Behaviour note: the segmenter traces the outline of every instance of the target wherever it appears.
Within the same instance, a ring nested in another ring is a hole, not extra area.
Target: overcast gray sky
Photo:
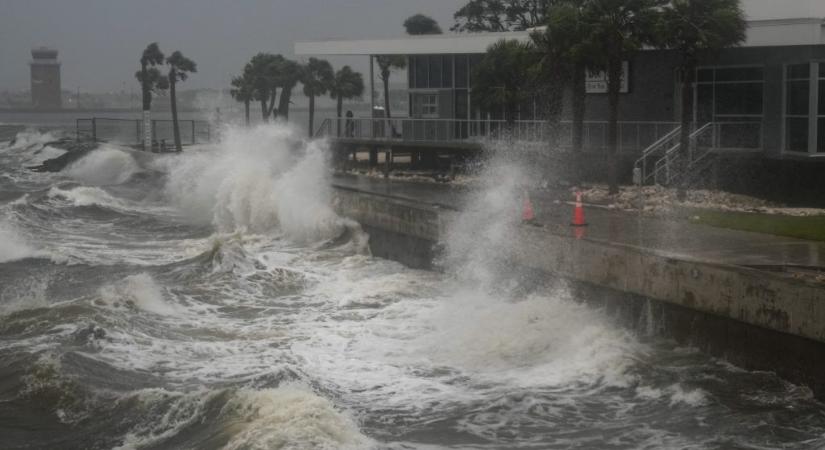
[[[402,21],[417,11],[434,17],[446,31],[452,23],[452,14],[467,0],[94,0],[0,0],[0,89],[28,89],[30,52],[31,47],[43,45],[56,47],[61,54],[63,88],[98,92],[133,88],[138,56],[147,43],[157,40],[165,51],[179,50],[197,62],[199,71],[186,84],[186,88],[226,87],[229,80],[253,54],[262,51],[291,55],[294,41],[333,38],[389,37],[403,34]],[[746,9],[752,18],[825,16],[825,0],[745,0]],[[352,60],[332,60],[337,67]]]

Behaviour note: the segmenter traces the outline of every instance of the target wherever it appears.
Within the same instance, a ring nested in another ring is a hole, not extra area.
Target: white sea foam
[[[12,313],[18,311],[30,309],[48,307],[49,303],[46,296],[47,289],[51,280],[49,276],[39,275],[15,280],[12,282],[0,287],[0,315]]]
[[[26,159],[25,164],[28,165],[33,165],[31,166],[42,164],[44,161],[58,157],[66,153],[66,150],[50,146],[46,146],[34,152]]]
[[[191,219],[201,223],[211,223],[220,231],[246,230],[257,233],[270,231],[277,228],[295,240],[308,241],[331,238],[341,233],[345,225],[331,209],[325,142],[301,142],[294,130],[283,124],[258,126],[250,129],[228,128],[224,134],[224,140],[216,147],[187,152],[165,162],[170,177],[165,189],[169,198]]]
[[[52,187],[47,194],[49,198],[60,198],[66,200],[73,206],[88,206],[95,205],[120,209],[126,209],[127,205],[121,200],[111,195],[99,187],[89,186],[76,186],[71,188],[65,189],[58,187]]]
[[[13,144],[9,148],[14,150],[35,148],[36,147],[41,147],[47,143],[57,140],[57,136],[49,132],[42,133],[34,129],[28,129],[17,133]]]
[[[66,168],[64,172],[73,178],[87,185],[107,185],[120,184],[126,181],[139,171],[140,167],[133,157],[125,151],[113,147],[103,146],[86,155]]]
[[[336,409],[330,401],[316,394],[306,386],[298,383],[288,383],[277,388],[257,390],[252,389],[216,390],[183,394],[160,389],[147,389],[139,391],[136,395],[145,408],[152,409],[161,404],[168,404],[156,420],[142,425],[127,434],[118,449],[134,449],[161,444],[184,428],[192,425],[203,419],[208,404],[227,398],[219,413],[216,434],[228,439],[224,449],[322,449],[335,450],[371,448],[373,442],[360,432],[356,423],[346,412]]]
[[[130,307],[163,316],[177,315],[180,311],[177,307],[164,299],[163,290],[150,275],[144,273],[136,275],[128,276],[119,282],[101,287],[99,293],[102,303],[116,307]]]
[[[242,389],[237,392],[222,410],[222,415],[232,423],[228,431],[233,435],[225,449],[235,449],[309,448],[318,449],[362,449],[370,446],[370,440],[360,432],[354,420],[344,412],[335,409],[330,401],[314,393],[306,386],[293,383],[273,389],[258,390]]]
[[[41,257],[48,256],[47,252],[38,249],[30,243],[21,233],[8,223],[0,222],[0,263],[8,262],[28,258]]]

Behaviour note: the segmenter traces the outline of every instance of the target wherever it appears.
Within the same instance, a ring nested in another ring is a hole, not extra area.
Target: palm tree
[[[236,101],[244,103],[245,113],[245,122],[246,126],[249,126],[250,120],[250,104],[254,97],[254,91],[253,80],[245,71],[241,76],[234,77],[231,82],[231,87],[230,94]]]
[[[196,73],[196,64],[191,60],[187,58],[179,51],[175,51],[172,55],[166,58],[166,62],[169,68],[168,77],[171,101],[171,105],[175,146],[178,152],[182,151],[176,101],[176,85],[178,81],[185,81],[188,77],[188,73]]]
[[[267,122],[274,108],[275,98],[277,91],[275,79],[275,75],[277,71],[276,67],[279,62],[278,56],[267,53],[258,53],[244,66],[244,76],[247,76],[251,81],[253,89],[253,95],[254,99],[260,102],[262,121]]]
[[[659,24],[659,36],[661,45],[665,48],[677,50],[681,55],[681,61],[679,65],[682,80],[681,95],[681,123],[680,146],[682,164],[688,163],[689,141],[693,111],[693,94],[695,73],[700,55],[704,53],[713,53],[725,48],[738,45],[745,41],[747,25],[739,0],[673,0],[662,12]],[[678,192],[679,199],[684,199],[687,179],[683,176],[679,183]]]
[[[165,90],[168,86],[166,80],[155,66],[160,65],[164,63],[164,55],[156,42],[150,44],[144,49],[140,59],[141,68],[135,75],[141,86],[142,95],[144,138],[143,143],[145,149],[151,149],[152,145],[151,138],[151,124],[150,115],[152,95],[160,90]]]
[[[548,8],[546,26],[545,30],[531,34],[533,42],[541,54],[542,76],[550,85],[548,91],[551,113],[560,114],[560,87],[569,86],[572,94],[572,150],[575,156],[575,178],[580,181],[582,174],[582,155],[586,91],[586,76],[588,68],[592,70],[600,66],[599,47],[592,41],[589,28],[585,24],[583,14],[584,0],[566,0],[558,3]]]
[[[422,14],[416,14],[406,19],[403,24],[408,35],[423,35],[442,34],[442,30],[436,21],[430,17]]]
[[[592,42],[596,43],[606,68],[609,110],[607,139],[608,153],[608,171],[609,193],[618,194],[618,112],[623,69],[623,63],[635,52],[640,50],[643,46],[654,42],[653,34],[658,12],[657,8],[662,2],[658,0],[590,0],[585,3],[583,14],[585,25],[589,29]]]
[[[334,73],[332,67],[328,61],[311,57],[308,62],[303,68],[301,82],[303,85],[303,93],[309,98],[309,126],[308,131],[310,139],[313,137],[314,129],[315,97],[327,93],[333,83],[334,77]]]
[[[389,81],[391,73],[393,69],[402,69],[406,67],[406,59],[404,56],[394,55],[381,55],[375,56],[375,60],[379,67],[380,76],[383,84],[384,99],[385,107],[385,116],[394,134],[395,134],[395,130],[390,120],[391,118],[390,104],[389,87]]]
[[[293,89],[301,79],[302,73],[301,65],[293,61],[282,57],[277,67],[277,74],[275,78],[276,85],[281,88],[281,93],[279,99],[277,111],[278,116],[284,120],[288,120],[289,114],[289,107],[291,103],[291,97]]]
[[[519,105],[533,97],[533,91],[529,88],[534,82],[534,66],[537,61],[537,54],[530,44],[521,42],[517,40],[500,40],[489,47],[486,54],[473,71],[475,80],[472,91],[473,101],[485,109],[504,108],[506,120],[511,127],[515,120]]]
[[[348,99],[358,98],[362,96],[364,89],[364,82],[361,74],[353,71],[350,66],[345,66],[336,72],[331,86],[329,92],[331,97],[337,100],[337,133],[340,137],[341,131],[341,121],[343,105],[343,100]]]

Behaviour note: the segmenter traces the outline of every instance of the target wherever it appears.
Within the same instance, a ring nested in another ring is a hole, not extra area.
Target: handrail
[[[323,133],[325,129],[329,135],[331,132],[331,119],[329,118],[325,118],[320,125],[317,130],[313,135],[315,137],[321,137],[325,136]]]
[[[671,166],[674,160],[678,157],[681,150],[681,142],[679,142],[667,150],[663,156],[654,163],[654,171],[648,178],[652,176],[655,180],[661,170],[666,170],[666,184],[670,184],[674,176],[671,172]],[[694,131],[688,136],[690,154],[688,156],[688,163],[685,167],[685,170],[695,158],[692,153],[692,149],[697,139],[708,130],[714,127],[714,122],[709,122]]]
[[[641,157],[633,164],[637,166],[647,157],[659,150],[659,148],[672,139],[681,132],[681,126],[677,127],[649,146],[643,151]]]

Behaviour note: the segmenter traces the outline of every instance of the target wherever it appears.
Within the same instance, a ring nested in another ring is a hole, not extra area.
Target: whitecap
[[[163,290],[149,274],[143,273],[129,276],[116,283],[104,286],[99,289],[100,300],[103,304],[118,308],[134,308],[162,316],[176,315],[180,313],[178,308],[164,299]]]
[[[111,147],[104,146],[91,152],[67,167],[64,172],[73,178],[88,185],[95,185],[93,186],[120,184],[126,181],[141,169],[130,153]]]

